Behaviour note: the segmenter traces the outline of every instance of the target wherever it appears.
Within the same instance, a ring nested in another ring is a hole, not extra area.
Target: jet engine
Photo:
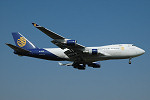
[[[92,55],[96,55],[100,54],[99,50],[97,49],[89,49],[91,50],[84,51],[84,53],[88,53]]]
[[[69,46],[75,46],[77,42],[76,40],[66,40],[64,43]]]
[[[78,65],[73,65],[74,68],[76,68],[80,70],[85,70],[85,65],[81,64],[76,64]]]
[[[90,67],[96,68],[100,68],[101,67],[100,64],[96,63],[98,62],[94,62],[87,65]]]

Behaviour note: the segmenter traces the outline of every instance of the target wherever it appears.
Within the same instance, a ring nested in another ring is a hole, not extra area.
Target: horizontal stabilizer
[[[30,51],[24,49],[13,45],[11,44],[7,44],[6,42],[6,46],[7,45],[11,48],[17,52],[25,53],[29,53]]]

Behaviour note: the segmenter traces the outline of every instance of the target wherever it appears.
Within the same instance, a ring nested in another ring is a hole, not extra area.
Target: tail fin
[[[12,35],[14,39],[16,46],[24,49],[35,49],[36,47],[28,40],[22,35],[18,32],[14,32],[13,34],[12,32]]]

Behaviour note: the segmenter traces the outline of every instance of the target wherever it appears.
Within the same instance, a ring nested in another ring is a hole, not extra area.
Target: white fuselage
[[[118,44],[114,45],[110,45],[97,47],[87,47],[86,46],[85,51],[90,51],[92,49],[98,49],[98,50],[100,54],[96,55],[88,54],[83,54],[82,57],[85,62],[92,62],[105,60],[114,59],[126,59],[136,57],[141,55],[144,54],[145,51],[142,49],[131,44]],[[64,53],[67,49],[61,50],[63,49],[57,48],[45,48],[45,50],[46,50],[61,58],[65,59],[69,61],[73,61]],[[103,54],[105,55],[101,55],[101,53]]]

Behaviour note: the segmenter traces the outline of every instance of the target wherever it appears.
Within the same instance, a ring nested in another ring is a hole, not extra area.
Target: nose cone
[[[145,51],[143,49],[139,48],[138,47],[137,54],[140,55],[141,55],[145,53]]]

